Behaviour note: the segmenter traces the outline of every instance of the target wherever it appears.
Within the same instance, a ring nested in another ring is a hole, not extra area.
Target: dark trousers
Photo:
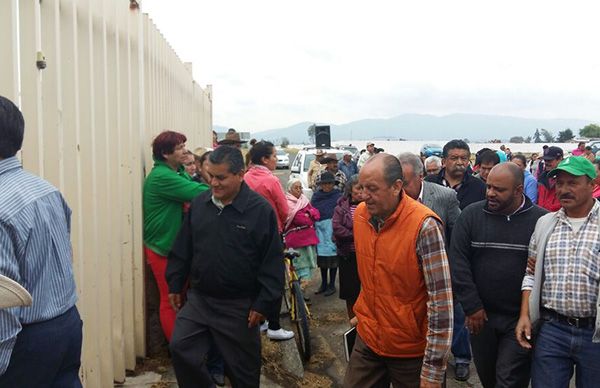
[[[79,376],[82,340],[82,322],[75,306],[59,316],[49,320],[28,325],[24,325],[16,340],[11,356],[7,371],[0,378],[0,387],[14,388],[27,387],[45,387],[68,388],[82,387]]]
[[[178,313],[170,345],[173,365],[178,383],[181,388],[195,387],[213,387],[212,381],[206,367],[206,358],[211,345],[211,336],[222,355],[225,362],[227,374],[233,387],[258,387],[260,380],[261,356],[259,327],[248,328],[248,317],[251,304],[251,299],[219,299],[197,294],[193,290],[188,293],[188,299],[182,310]]]
[[[391,382],[394,388],[418,388],[420,385],[420,375],[422,363],[422,357],[416,358],[402,358],[382,357],[373,352],[362,340],[358,334],[357,334],[355,343],[346,372],[343,387],[348,388],[360,387],[389,388]]]
[[[514,317],[493,316],[488,313],[488,320],[479,334],[470,336],[476,369],[484,388],[503,387],[519,388],[528,386],[530,378],[531,358],[531,352],[521,347],[518,343],[515,336],[515,327],[518,319]]]
[[[280,321],[281,306],[283,299],[283,293],[282,295],[279,299],[274,302],[272,311],[269,312],[266,318],[267,318],[268,322],[268,329],[273,330],[278,330],[281,328]]]

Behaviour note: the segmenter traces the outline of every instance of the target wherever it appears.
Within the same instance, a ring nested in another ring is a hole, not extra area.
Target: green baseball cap
[[[559,171],[564,171],[572,175],[577,176],[581,176],[585,175],[594,180],[597,176],[596,170],[593,164],[589,160],[584,157],[580,156],[572,156],[565,159],[559,163],[557,167],[549,172],[548,177],[555,177]]]

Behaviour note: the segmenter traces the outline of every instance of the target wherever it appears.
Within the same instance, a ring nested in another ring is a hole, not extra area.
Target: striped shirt
[[[576,317],[591,317],[596,315],[596,304],[599,292],[600,268],[599,254],[600,250],[600,232],[599,228],[600,205],[596,200],[594,205],[580,229],[576,231],[562,208],[557,213],[558,221],[548,240],[544,257],[544,282],[542,288],[542,306],[567,316]],[[526,274],[523,280],[522,289],[529,290],[533,289],[537,251],[537,244],[533,236],[529,246],[528,262]]]
[[[19,307],[0,310],[0,376],[6,371],[17,336],[23,325],[49,320],[63,314],[76,303],[77,297],[71,262],[72,254],[70,239],[70,210],[58,190],[42,179],[24,171],[17,157],[12,157],[0,161],[0,273],[18,282],[32,294],[33,302],[32,307]]]
[[[427,315],[428,319],[427,345],[425,351],[421,373],[421,378],[434,382],[439,382],[443,380],[451,345],[453,326],[453,308],[450,270],[444,242],[443,228],[434,218],[428,217],[423,223],[417,242],[416,252],[420,261],[429,298]]]

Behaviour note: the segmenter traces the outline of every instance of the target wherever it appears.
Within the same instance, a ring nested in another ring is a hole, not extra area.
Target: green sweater
[[[155,160],[154,167],[144,182],[143,195],[144,237],[144,243],[148,248],[162,256],[167,256],[178,233],[183,219],[183,204],[190,201],[202,192],[210,188],[205,184],[192,181],[181,167],[177,172],[164,162]]]

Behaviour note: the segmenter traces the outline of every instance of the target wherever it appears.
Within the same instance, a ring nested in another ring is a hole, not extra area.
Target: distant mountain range
[[[590,123],[590,120],[570,119],[534,119],[492,115],[454,114],[442,116],[415,114],[405,114],[386,119],[365,119],[338,125],[323,123],[331,125],[332,140],[395,140],[399,139],[414,140],[440,140],[458,138],[473,141],[488,141],[494,139],[505,141],[514,136],[533,136],[536,129],[547,129],[555,135],[560,131],[570,128],[577,137],[580,128]],[[285,137],[293,144],[306,143],[310,142],[307,129],[313,122],[303,122],[291,126],[252,133],[252,137],[272,141],[277,144]],[[215,126],[215,127],[226,131],[227,127]]]

